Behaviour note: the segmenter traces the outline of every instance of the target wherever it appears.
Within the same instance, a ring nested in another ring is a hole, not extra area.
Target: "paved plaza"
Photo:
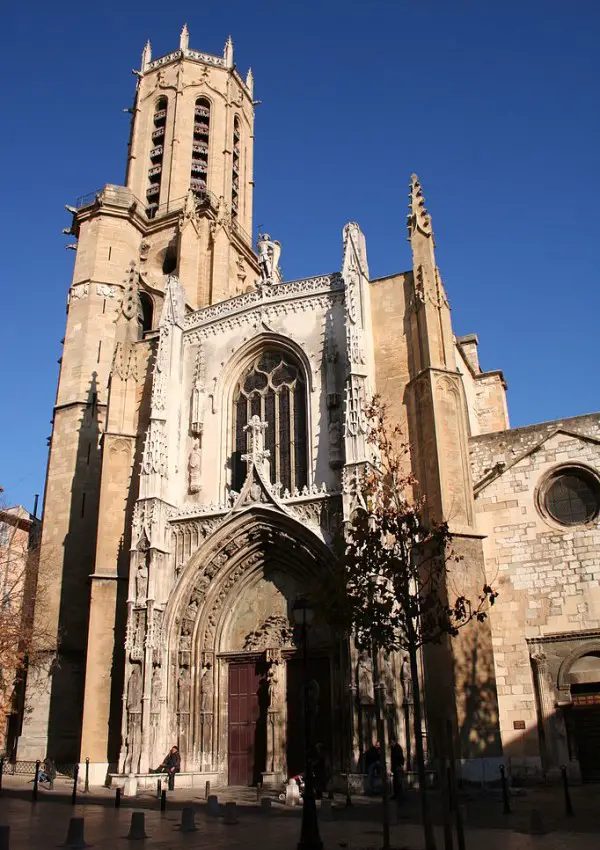
[[[31,803],[31,786],[21,777],[5,777],[0,806],[0,824],[11,826],[10,850],[20,850],[56,847],[64,844],[70,817],[84,817],[86,842],[98,849],[137,846],[149,848],[189,848],[294,850],[299,837],[301,809],[285,807],[274,802],[269,813],[261,811],[253,789],[223,789],[218,795],[221,802],[235,800],[238,804],[239,823],[227,826],[222,817],[209,817],[205,802],[184,789],[170,793],[165,813],[161,813],[158,799],[149,793],[133,799],[124,798],[120,809],[114,809],[114,793],[102,788],[88,795],[79,794],[77,806],[71,804],[71,785],[60,779],[53,792],[40,789],[38,803]],[[512,814],[503,814],[501,801],[496,792],[474,793],[463,796],[462,809],[466,823],[466,850],[596,850],[599,844],[600,808],[597,804],[600,786],[585,786],[571,790],[575,817],[565,817],[562,790],[556,787],[529,789],[511,799]],[[345,808],[343,797],[335,797],[332,821],[325,821],[321,815],[320,828],[325,850],[381,848],[380,802],[362,799],[354,799],[352,808]],[[409,795],[399,820],[391,829],[393,847],[421,850],[423,843],[416,795]],[[144,841],[130,841],[127,837],[133,811],[144,811],[147,837]],[[183,806],[194,806],[197,831],[183,834],[178,829]],[[432,804],[439,850],[444,848],[438,798],[432,794]],[[546,833],[541,835],[530,834],[531,810],[537,811]]]

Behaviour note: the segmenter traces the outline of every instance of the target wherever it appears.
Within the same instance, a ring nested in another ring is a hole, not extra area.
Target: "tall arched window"
[[[232,213],[233,217],[237,217],[239,206],[239,192],[240,170],[240,121],[237,114],[234,119],[233,143],[232,154]]]
[[[270,452],[270,481],[292,491],[307,484],[307,460],[306,385],[302,368],[298,361],[289,354],[275,349],[267,349],[257,356],[244,372],[236,385],[233,398],[233,440],[232,485],[234,490],[239,490],[245,480],[247,469],[241,457],[248,450],[248,438],[244,428],[252,416],[257,415],[268,424],[265,435],[265,446]]]
[[[150,152],[150,165],[148,173],[147,203],[148,205],[146,211],[149,218],[155,217],[160,203],[160,193],[164,148],[168,101],[166,97],[160,97],[156,103],[151,134],[152,144]]]
[[[209,147],[210,117],[210,102],[205,98],[198,98],[195,103],[190,184],[191,188],[198,197],[204,197],[207,187]]]

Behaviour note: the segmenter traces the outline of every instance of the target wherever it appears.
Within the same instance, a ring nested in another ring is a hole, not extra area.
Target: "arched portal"
[[[309,593],[317,582],[327,581],[332,554],[310,531],[293,519],[267,506],[253,507],[236,515],[219,529],[190,560],[181,575],[166,612],[169,679],[160,752],[177,740],[185,771],[217,773],[220,781],[246,786],[258,781],[279,783],[291,771],[303,769],[301,647],[293,625],[292,606],[298,595]],[[322,617],[317,616],[309,631],[309,671],[319,697],[313,720],[313,735],[333,753],[340,752],[342,728],[339,719],[342,709],[340,648]]]
[[[563,695],[569,693],[570,700],[566,714],[567,723],[572,741],[578,757],[582,779],[586,781],[598,781],[600,777],[600,642],[595,640],[585,642],[567,656],[562,662],[558,676],[558,685]]]

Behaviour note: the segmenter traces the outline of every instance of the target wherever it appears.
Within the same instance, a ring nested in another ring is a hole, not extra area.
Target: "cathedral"
[[[448,520],[465,587],[478,590],[487,579],[500,593],[489,620],[422,654],[420,669],[426,709],[424,724],[428,757],[434,769],[446,728],[453,729],[455,757],[465,780],[496,779],[502,762],[515,776],[548,777],[565,763],[573,777],[592,778],[600,769],[600,414],[510,429],[503,372],[481,369],[476,335],[456,337],[436,257],[432,224],[417,175],[410,177],[408,224],[413,267],[384,278],[370,278],[365,237],[354,221],[342,228],[339,269],[300,280],[283,281],[278,264],[282,246],[267,233],[252,240],[254,109],[252,72],[239,75],[230,38],[221,57],[191,49],[185,26],[177,50],[154,59],[148,42],[137,75],[124,186],[110,185],[69,207],[76,250],[51,437],[43,519],[37,621],[53,637],[44,663],[29,671],[25,714],[17,758],[89,763],[92,785],[122,776],[143,784],[174,743],[181,751],[180,785],[279,783],[303,768],[303,662],[294,627],[295,603],[331,569],[334,537],[354,508],[356,471],[367,461],[365,402],[377,392],[411,444],[410,462],[433,515]],[[404,744],[409,771],[414,761],[411,731],[413,685],[401,654],[385,658],[383,682],[374,682],[371,661],[314,613],[306,628],[310,674],[319,687],[313,734],[329,750],[335,773],[360,773],[360,755],[375,741],[374,688],[384,695],[385,735]]]

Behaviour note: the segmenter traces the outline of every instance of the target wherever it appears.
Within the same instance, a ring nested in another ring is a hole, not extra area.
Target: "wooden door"
[[[233,663],[229,665],[228,754],[229,785],[248,786],[260,780],[260,773],[264,768],[264,755],[263,751],[260,696],[265,684],[259,673],[255,662]]]
[[[600,685],[595,683],[591,685],[571,686],[573,706],[572,711],[572,720],[581,772],[583,781],[589,781],[596,782],[600,781]]]

